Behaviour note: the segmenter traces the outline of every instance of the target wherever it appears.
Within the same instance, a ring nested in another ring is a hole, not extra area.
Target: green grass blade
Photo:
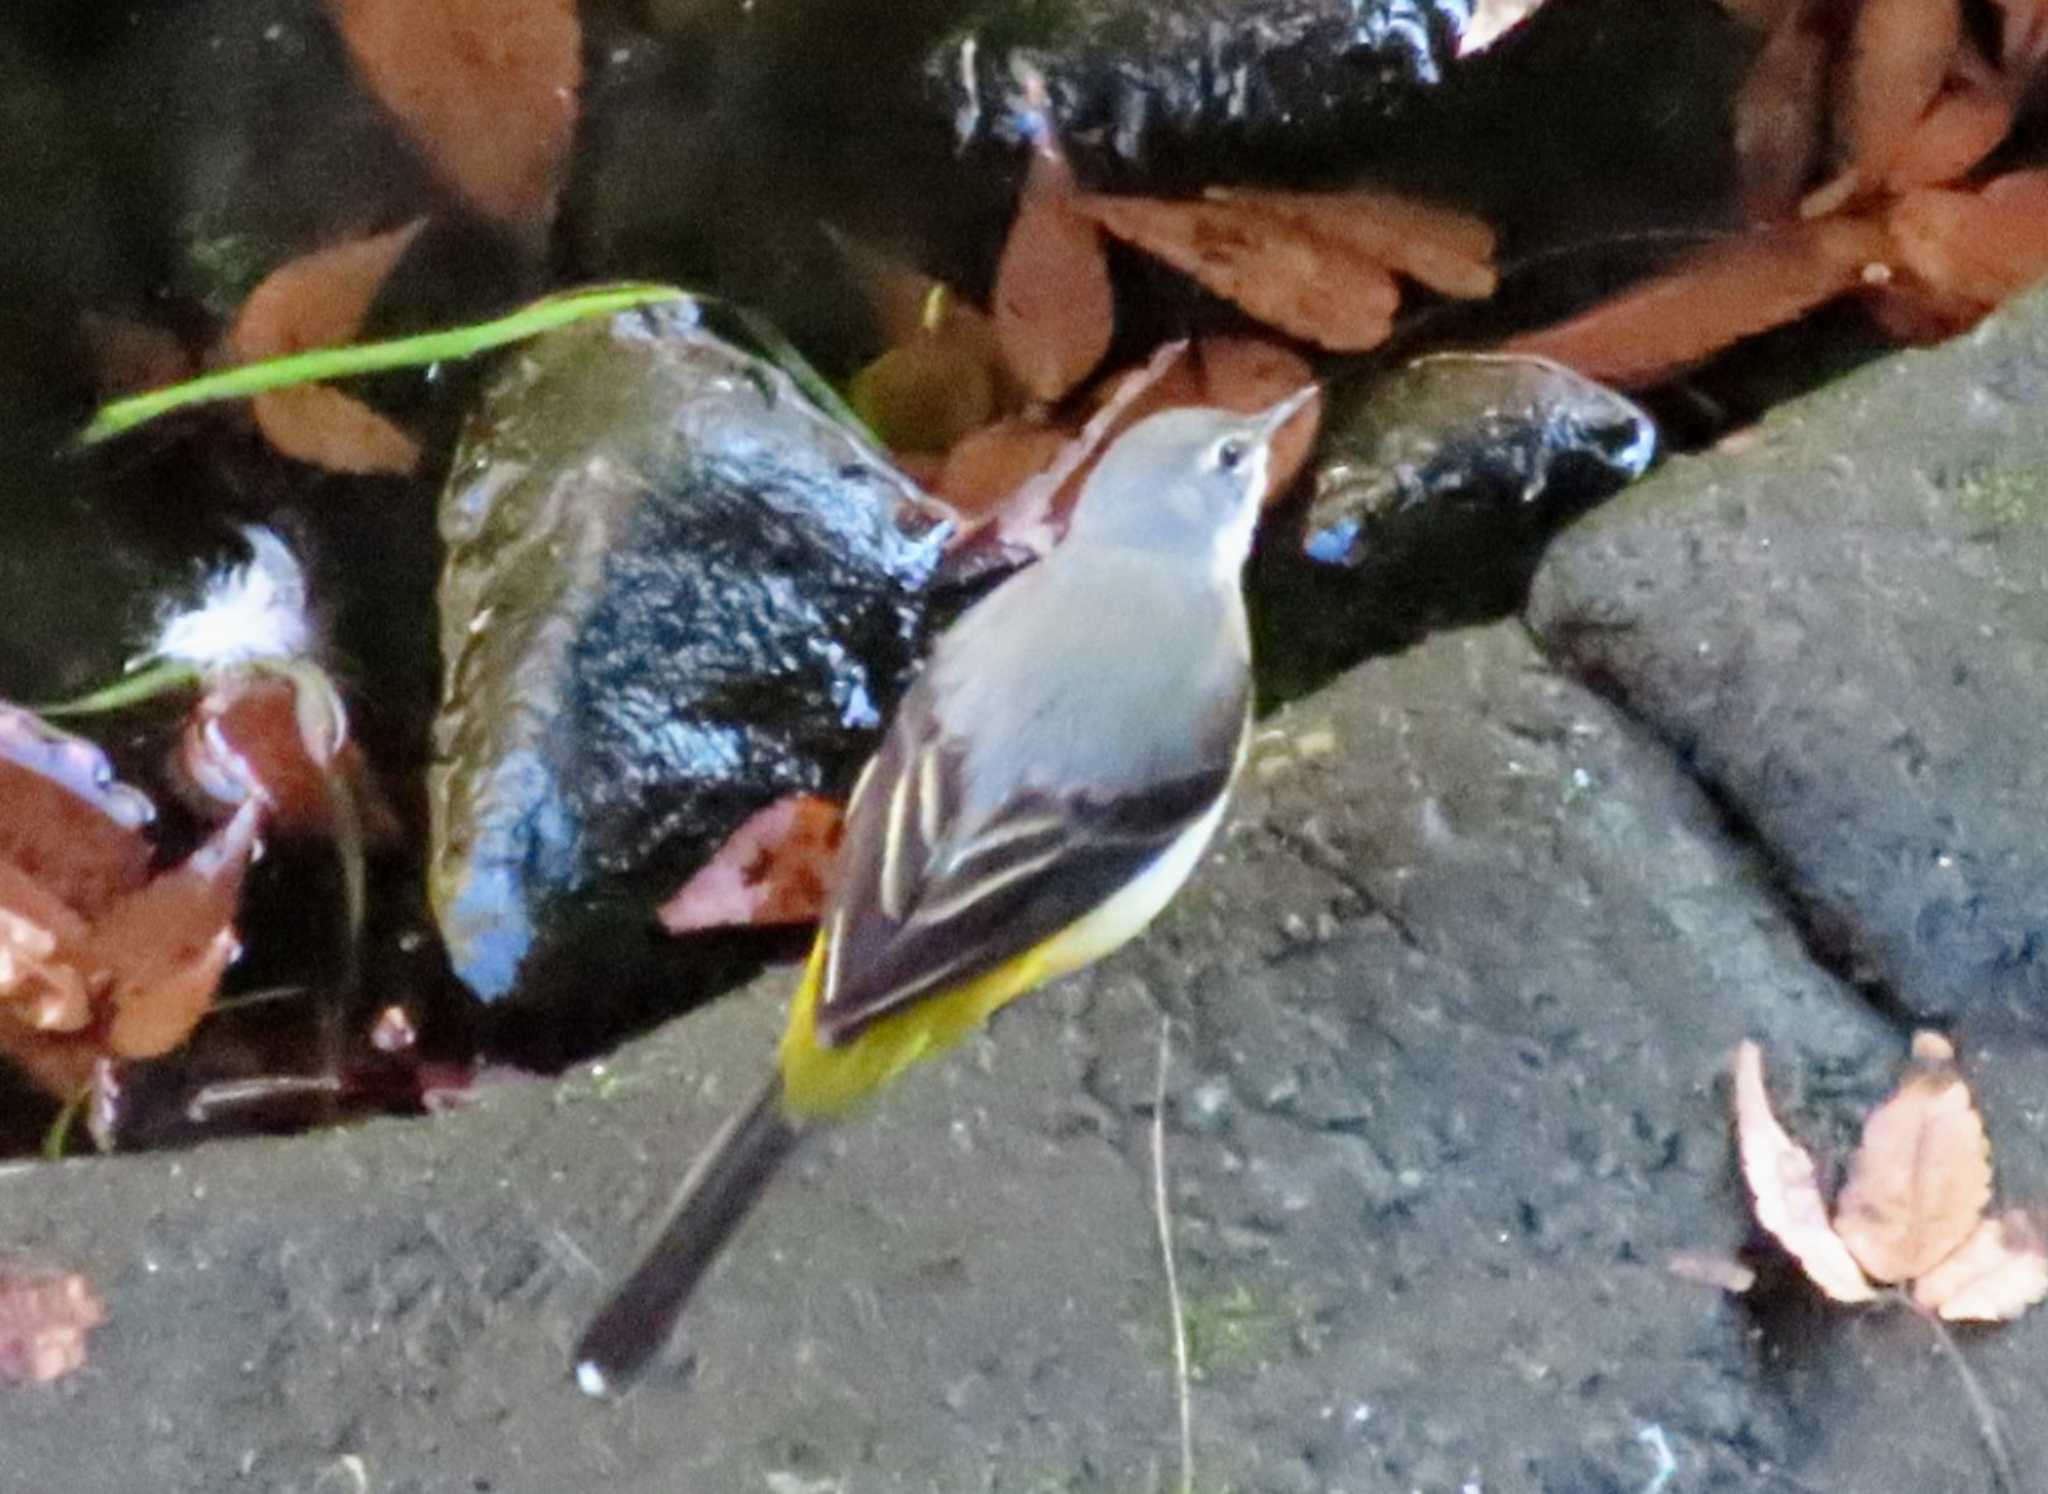
[[[362,344],[322,348],[232,368],[106,404],[77,438],[80,445],[93,445],[129,431],[164,414],[199,403],[244,398],[263,392],[307,383],[467,358],[578,320],[609,315],[636,307],[687,299],[689,293],[672,285],[629,283],[595,287],[547,296],[499,318],[457,328]]]

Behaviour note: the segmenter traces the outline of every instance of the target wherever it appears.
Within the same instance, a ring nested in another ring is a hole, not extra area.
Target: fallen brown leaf
[[[999,261],[992,299],[995,336],[1009,370],[1030,398],[1049,403],[1063,398],[1101,362],[1113,333],[1114,307],[1106,254],[1097,224],[1077,209],[1078,194],[1069,166],[1048,146],[1034,150],[1015,219]]]
[[[1333,351],[1366,351],[1389,338],[1400,297],[1392,274],[1384,265],[1349,247],[1278,220],[1249,203],[1208,199],[1180,200],[1084,195],[1078,205],[1112,234],[1174,267],[1270,326]]]
[[[1851,168],[1863,184],[1883,182],[1924,115],[1937,98],[1963,43],[1961,0],[1863,0],[1856,13],[1837,106],[1841,132],[1847,144]]]
[[[966,518],[979,518],[999,508],[1029,479],[1050,467],[1072,437],[1071,431],[1012,415],[962,437],[948,453],[935,485],[938,494]]]
[[[252,799],[261,800],[264,830],[287,835],[333,833],[337,827],[329,774],[338,776],[349,790],[362,834],[370,841],[388,840],[400,831],[398,820],[381,793],[362,754],[340,721],[309,736],[301,717],[301,689],[295,680],[267,670],[228,671],[213,679],[185,722],[175,758],[176,771],[204,811],[225,816]]]
[[[1989,156],[2006,137],[2013,123],[2013,103],[1994,77],[1981,75],[1951,86],[1932,106],[1892,160],[1884,176],[1885,187],[1895,193],[1950,182],[1963,177]]]
[[[788,796],[751,816],[659,911],[658,918],[670,933],[680,934],[717,927],[798,924],[815,921],[822,910],[841,839],[843,814],[839,804],[822,796],[801,793]]]
[[[106,976],[109,1013],[104,1050],[118,1057],[150,1057],[166,1052],[184,1040],[210,1007],[222,974],[238,951],[233,923],[244,875],[255,854],[263,806],[251,800],[182,863],[114,905],[93,927],[86,957]]]
[[[2048,276],[2048,168],[2005,173],[1976,191],[1925,189],[1905,194],[1891,207],[1886,219],[1900,263],[1933,290],[1977,302],[1988,308]]]
[[[36,1272],[0,1267],[0,1378],[46,1383],[83,1366],[88,1332],[106,1320],[106,1309],[86,1278],[76,1273]]]
[[[228,334],[228,345],[238,361],[251,362],[345,342],[357,334],[380,288],[425,223],[422,218],[393,231],[311,252],[274,269],[247,297]],[[266,439],[283,454],[334,470],[356,473],[407,473],[417,465],[420,448],[408,434],[358,400],[322,385],[305,385],[257,394],[251,410]]]
[[[1734,1071],[1734,1098],[1737,1138],[1743,1176],[1752,1194],[1757,1221],[1786,1249],[1814,1283],[1830,1298],[1847,1304],[1871,1300],[1876,1292],[1831,1224],[1812,1157],[1785,1132],[1772,1111],[1764,1081],[1761,1048],[1747,1039],[1737,1048]]]
[[[2016,1209],[1983,1220],[1958,1249],[1915,1281],[1912,1296],[1917,1304],[1949,1320],[1993,1321],[2013,1319],[2048,1295],[2048,1244],[2035,1222],[2025,1211]]]
[[[104,753],[86,740],[52,729],[30,712],[0,702],[0,805],[0,858],[33,879],[43,891],[87,918],[145,881],[151,852],[141,828],[155,815],[154,806],[139,791],[118,782]]]
[[[540,224],[551,219],[573,137],[581,75],[580,30],[574,0],[326,0],[340,32],[370,88],[398,119],[436,171],[481,211],[506,222]]]
[[[1967,1086],[1953,1064],[1953,1049],[1937,1035],[1922,1032],[1914,1040],[1912,1065],[1893,1096],[1868,1117],[1835,1212],[1834,1228],[1866,1273],[1880,1282],[1909,1281],[1939,1264],[1973,1232],[1991,1196],[1991,1169],[1988,1138]]]
[[[1461,211],[1378,191],[1295,192],[1263,189],[1214,188],[1207,194],[1211,201],[1240,203],[1277,223],[1344,247],[1450,297],[1479,300],[1492,295],[1499,284],[1492,263],[1497,237],[1486,222]]]
[[[1882,272],[1893,246],[1880,225],[1851,217],[1764,227],[1708,246],[1680,259],[1660,274],[1561,323],[1509,339],[1501,351],[1547,356],[1595,379],[1629,388],[1652,384],[1758,333],[1790,322],[1815,307],[1862,286],[1873,269]]]

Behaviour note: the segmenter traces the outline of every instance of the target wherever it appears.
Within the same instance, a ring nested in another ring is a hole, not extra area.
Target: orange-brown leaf
[[[1904,195],[1890,209],[1886,219],[1902,265],[1934,290],[1993,306],[2048,275],[2048,169],[2032,169],[2003,175],[1976,192],[1927,188]]]
[[[1747,1039],[1737,1048],[1734,1071],[1734,1097],[1737,1139],[1743,1175],[1752,1195],[1757,1221],[1788,1251],[1809,1277],[1829,1298],[1846,1303],[1868,1301],[1876,1295],[1840,1236],[1831,1228],[1812,1157],[1784,1131],[1771,1109],[1764,1081],[1761,1048]]]
[[[247,297],[228,334],[229,347],[239,361],[256,361],[344,342],[355,336],[382,285],[425,223],[419,219],[396,230],[309,253],[274,269]],[[333,470],[356,473],[407,473],[417,465],[419,448],[409,435],[356,399],[321,385],[306,385],[260,393],[252,400],[252,412],[265,437],[282,454]]]
[[[84,1027],[91,1021],[90,984],[78,961],[89,930],[87,923],[37,881],[11,863],[0,858],[0,1013],[39,1032],[72,1032]]]
[[[2048,4],[2041,0],[1993,0],[2003,11],[2000,33],[2000,66],[2017,86],[2024,88],[2043,58],[2048,56]]]
[[[1492,295],[1498,284],[1492,261],[1497,239],[1489,224],[1465,212],[1380,191],[1299,192],[1235,188],[1210,190],[1210,200],[1243,204],[1284,226],[1332,242],[1453,298],[1478,299]]]
[[[937,493],[965,517],[978,518],[1000,507],[1030,478],[1050,467],[1072,437],[1071,432],[1021,417],[1009,417],[965,435],[948,453],[936,484]]]
[[[153,1057],[179,1045],[209,1009],[220,978],[236,952],[233,920],[244,875],[255,853],[261,806],[252,800],[180,865],[114,905],[92,930],[91,958],[110,974],[110,1022],[106,1033],[105,1050],[120,1057]]]
[[[1960,0],[1864,0],[1856,14],[1837,112],[1852,164],[1863,183],[1882,181],[1941,89],[1963,41]]]
[[[419,444],[406,432],[359,400],[325,385],[310,384],[262,392],[252,399],[252,413],[267,442],[282,455],[332,471],[362,475],[408,474],[416,469],[420,455]]]
[[[1881,227],[1858,219],[1833,219],[1762,228],[1689,254],[1658,275],[1566,321],[1510,339],[1502,350],[1548,357],[1602,382],[1632,387],[1651,384],[1723,350],[1746,337],[1792,322],[1812,309],[1861,285],[1870,267],[1885,263],[1891,244]]]
[[[1048,149],[1034,151],[1014,222],[999,261],[993,295],[995,334],[1006,364],[1022,389],[1033,399],[1049,402],[1063,398],[1095,368],[1109,347],[1115,312],[1105,250],[1096,224],[1076,209],[1077,192],[1066,161]]]
[[[512,223],[544,223],[551,218],[573,137],[581,75],[580,28],[572,0],[327,0],[336,23],[369,87],[397,118],[436,171],[484,214]]]
[[[1774,24],[1743,83],[1734,105],[1734,140],[1740,200],[1749,222],[1768,222],[1791,215],[1820,160],[1824,136],[1825,81],[1830,51],[1825,36],[1809,23],[1810,7],[1801,3],[1787,8]]]
[[[362,832],[371,840],[388,839],[399,831],[398,821],[379,791],[359,750],[340,723],[323,732],[318,753],[302,728],[300,684],[269,672],[230,674],[215,680],[186,720],[175,763],[185,782],[223,817],[252,798],[262,800],[265,829],[287,834],[329,834],[335,830],[335,810],[328,774],[339,775],[353,797]]]
[[[1994,151],[2010,131],[2014,113],[2011,99],[1992,79],[1979,77],[1956,85],[1942,95],[1911,133],[1885,173],[1885,186],[1894,193],[1950,182],[1965,176]]]
[[[1991,1194],[1991,1168],[1988,1138],[1967,1086],[1953,1064],[1953,1052],[1939,1036],[1923,1033],[1915,1037],[1913,1063],[1893,1095],[1868,1117],[1835,1213],[1835,1228],[1865,1272],[1880,1282],[1902,1282],[1920,1276],[1957,1249],[1978,1225]]]
[[[1983,1220],[1955,1252],[1919,1277],[1913,1287],[1914,1302],[1948,1320],[1994,1321],[2012,1319],[2048,1295],[2048,1244],[2035,1222],[2021,1209]]]
[[[87,918],[144,881],[151,853],[140,829],[155,814],[152,804],[138,791],[115,781],[106,757],[94,744],[50,728],[32,713],[0,703],[0,858],[34,880],[44,892]]]
[[[1282,222],[1243,202],[1084,196],[1080,205],[1112,234],[1173,266],[1261,321],[1332,351],[1366,351],[1389,338],[1399,297],[1392,273],[1381,263],[1346,246]]]
[[[838,803],[815,794],[798,793],[777,801],[746,820],[695,875],[659,909],[659,920],[670,933],[680,934],[717,927],[799,924],[814,921],[822,911],[841,840],[843,815]]]
[[[307,253],[274,269],[248,294],[228,334],[229,347],[239,361],[256,361],[347,341],[358,332],[380,288],[426,222],[419,218],[400,228]]]

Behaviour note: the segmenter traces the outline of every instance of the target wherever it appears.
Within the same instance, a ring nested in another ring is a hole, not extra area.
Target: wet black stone
[[[1642,474],[1658,449],[1656,426],[1635,403],[1548,360],[1494,355],[1446,354],[1420,359],[1383,378],[1355,379],[1333,392],[1307,499],[1269,525],[1252,572],[1252,593],[1260,623],[1262,680],[1269,694],[1292,694],[1338,666],[1444,625],[1503,615],[1519,606],[1545,541],[1564,523]]]
[[[441,587],[445,687],[433,777],[433,900],[456,970],[482,998],[573,1009],[589,1016],[643,978],[665,982],[669,1006],[692,993],[652,912],[746,815],[791,790],[846,787],[922,649],[925,589],[941,538],[918,507],[918,493],[863,441],[815,411],[782,373],[698,328],[688,310],[670,309],[565,329],[531,343],[493,387],[461,447],[440,509],[448,556]]]
[[[980,6],[926,61],[927,76],[946,106],[961,146],[1016,146],[1022,138],[1016,107],[1020,66],[1043,76],[1056,134],[1087,174],[1110,180],[1140,175],[1154,188],[1177,180],[1188,185],[1262,165],[1299,172],[1305,149],[1334,147],[1353,162],[1394,141],[1425,95],[1444,80],[1471,7],[1463,0],[1210,0],[1197,4],[1161,4],[1154,0],[1071,0],[1050,4],[1001,0]]]

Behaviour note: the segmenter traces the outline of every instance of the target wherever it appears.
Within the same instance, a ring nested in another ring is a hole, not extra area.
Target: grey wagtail
[[[1251,689],[1249,637],[1240,581],[1265,487],[1271,440],[1316,391],[1312,384],[1253,417],[1212,409],[1178,409],[1147,417],[1113,441],[1084,485],[1063,543],[970,608],[939,640],[850,798],[838,868],[809,961],[792,1001],[776,1070],[698,1157],[653,1248],[593,1321],[576,1348],[576,1380],[593,1396],[623,1387],[660,1351],[694,1285],[808,1124],[843,1111],[918,1061],[944,1052],[1009,1000],[1098,959],[1137,935],[1178,892],[1216,831],[1247,743]]]

